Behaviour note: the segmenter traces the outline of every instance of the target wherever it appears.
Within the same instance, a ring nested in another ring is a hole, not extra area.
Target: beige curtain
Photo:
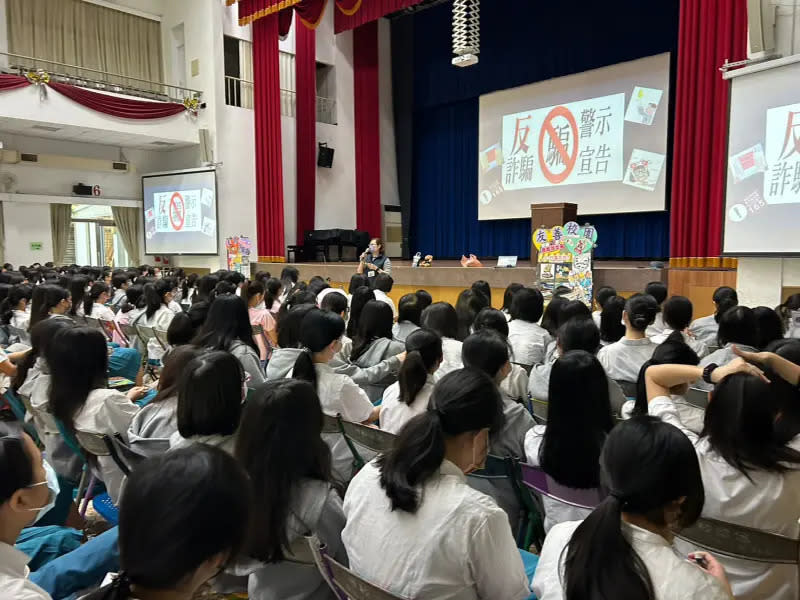
[[[62,265],[64,260],[68,245],[72,220],[72,208],[71,204],[50,204],[53,253],[53,262],[57,265]]]
[[[0,202],[0,264],[5,263],[5,236],[4,213],[3,204],[4,203]]]
[[[141,229],[141,209],[137,208],[121,207],[112,206],[112,213],[116,227],[122,239],[129,257],[130,265],[138,265],[141,257],[140,239]]]
[[[162,54],[160,22],[77,0],[6,0],[8,16],[9,53],[69,64],[149,81],[162,81]],[[57,72],[65,71],[52,66],[49,70]],[[49,69],[46,63],[39,63],[40,68]],[[118,82],[125,84],[124,76]]]

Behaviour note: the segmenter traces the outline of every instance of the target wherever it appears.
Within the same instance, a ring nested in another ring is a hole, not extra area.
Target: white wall
[[[765,306],[774,307],[782,302],[782,288],[787,287],[800,287],[800,258],[758,258],[744,257],[738,259],[737,288],[740,303],[749,306]]]
[[[381,180],[381,205],[400,205],[396,157],[394,126],[391,43],[391,25],[387,19],[380,19],[378,23],[379,27],[379,68],[380,118],[380,158]]]
[[[20,265],[29,265],[35,262],[45,263],[53,260],[53,254],[49,204],[7,202],[3,202],[2,207],[5,225],[5,246],[4,261],[12,263],[16,268]],[[41,242],[42,250],[35,251],[30,249],[30,242]]]

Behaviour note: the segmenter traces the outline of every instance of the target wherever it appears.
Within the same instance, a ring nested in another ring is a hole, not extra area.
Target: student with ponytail
[[[88,287],[90,283],[88,277],[84,275],[75,275],[69,283],[69,287],[72,303],[67,313],[72,318],[83,314],[83,306]]]
[[[701,359],[709,353],[707,345],[690,334],[687,331],[692,320],[693,308],[692,302],[684,296],[672,296],[662,305],[662,311],[664,326],[663,332],[651,337],[651,341],[657,344],[661,344],[675,332],[679,332],[682,339]]]
[[[252,509],[252,488],[247,475],[235,459],[219,449],[200,445],[191,448],[176,450],[146,460],[133,471],[122,497],[119,526],[119,547],[121,571],[111,576],[109,584],[86,596],[84,600],[148,600],[152,598],[192,598],[204,584],[224,570],[244,550]],[[141,526],[145,522],[158,526]]]
[[[35,288],[32,294],[31,309],[31,317],[29,327],[31,329],[39,322],[46,319],[51,316],[55,316],[63,318],[68,318],[67,313],[71,305],[71,300],[69,291],[59,285],[51,284],[43,284]]]
[[[707,345],[716,347],[719,323],[722,316],[727,310],[738,305],[738,296],[736,290],[727,286],[722,286],[716,289],[712,297],[715,307],[715,314],[697,319],[690,324],[689,331],[694,337]]]
[[[464,475],[483,467],[489,447],[489,432],[502,426],[502,402],[495,383],[486,375],[476,370],[461,369],[446,375],[435,386],[427,411],[415,417],[402,428],[392,450],[369,463],[355,476],[345,495],[344,510],[347,521],[342,537],[352,570],[372,583],[404,598],[471,598],[521,600],[530,595],[527,577],[506,516],[491,498],[469,487]],[[391,536],[391,557],[386,556],[386,536]]]
[[[704,491],[700,468],[692,445],[676,428],[653,417],[640,416],[620,424],[611,431],[604,445],[600,460],[602,486],[610,494],[585,520],[562,523],[553,527],[546,538],[533,581],[533,589],[539,600],[594,600],[624,598],[628,600],[729,600],[733,597],[723,568],[713,556],[704,552],[694,552],[688,557],[678,556],[671,545],[674,538],[673,529],[690,526],[698,520],[704,504]],[[704,566],[687,559],[702,559]]]
[[[307,381],[312,384],[318,395],[323,412],[331,416],[341,415],[344,420],[357,423],[370,423],[376,421],[380,411],[379,407],[374,407],[368,396],[349,376],[337,373],[328,364],[339,351],[341,346],[340,339],[345,329],[344,322],[340,316],[314,307],[308,311],[303,318],[300,330],[300,341],[303,348],[296,360],[291,377]],[[346,483],[351,479],[352,454],[341,434],[324,434],[324,438],[331,448],[333,463],[332,467],[335,478]]]
[[[87,317],[107,321],[113,321],[115,316],[112,310],[104,304],[109,301],[110,291],[109,286],[101,281],[93,283],[90,290],[85,296],[83,304],[83,314]]]
[[[253,337],[258,347],[260,360],[264,366],[271,355],[272,348],[277,347],[277,331],[275,319],[272,314],[265,306],[266,289],[263,282],[246,280],[242,288],[242,298],[247,302],[249,319],[252,326],[261,326],[263,334]]]
[[[21,330],[28,331],[30,320],[30,315],[26,310],[31,299],[33,289],[31,285],[21,284],[10,289],[7,296],[0,304],[0,323],[14,327]]]
[[[162,279],[154,282],[145,284],[143,289],[144,311],[131,321],[131,324],[143,326],[163,331],[167,330],[175,314],[168,306],[172,299],[172,287],[169,282]],[[147,353],[150,360],[160,360],[164,353],[163,348],[154,337],[148,341]]]
[[[432,330],[421,328],[409,334],[405,341],[406,357],[399,374],[399,380],[388,387],[383,394],[380,416],[381,429],[397,434],[407,421],[427,410],[428,404],[434,385],[433,375],[443,360],[442,341],[439,335]]]
[[[626,301],[622,319],[626,329],[625,334],[619,341],[602,347],[597,355],[609,378],[613,380],[636,383],[641,365],[650,358],[656,346],[645,334],[646,328],[652,324],[659,310],[658,304],[652,296],[645,294],[637,294],[632,296]]]
[[[145,311],[143,296],[144,292],[142,284],[135,284],[128,287],[125,292],[125,300],[114,318],[118,325],[128,325]]]

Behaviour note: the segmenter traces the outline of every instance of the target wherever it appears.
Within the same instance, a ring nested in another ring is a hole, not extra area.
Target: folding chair
[[[127,325],[120,325],[116,323],[115,324],[120,330],[122,334],[128,342],[130,346],[138,335],[134,326],[126,324]]]
[[[156,335],[154,328],[141,325],[133,325],[136,331],[139,338],[146,349],[150,340],[155,339],[160,346],[166,351],[166,345],[161,342]]]
[[[527,375],[529,376],[531,371],[533,367],[533,365],[526,364],[514,362],[512,360],[511,364],[513,364],[517,365],[521,367],[525,370]]]
[[[14,337],[21,343],[25,344],[30,345],[30,335],[28,331],[13,326],[9,324],[6,326],[9,334],[10,342]]]
[[[690,387],[685,397],[688,404],[704,410],[707,408],[709,401],[709,393],[708,391]]]
[[[350,450],[354,458],[354,465],[356,470],[360,470],[367,462],[361,455],[357,449],[356,443],[379,454],[384,453],[392,449],[394,445],[396,437],[394,434],[372,427],[360,424],[348,422],[339,418],[340,429]]]
[[[120,470],[126,477],[130,474],[131,468],[121,457],[114,438],[106,434],[99,434],[76,431],[75,438],[87,459],[90,471],[100,470],[98,457],[110,456]],[[79,509],[80,514],[84,517],[93,485],[90,483],[85,496]],[[103,503],[107,505],[103,516],[112,521],[116,516],[113,511],[108,511],[109,503],[101,499]],[[95,481],[95,476],[91,475],[91,481]]]
[[[314,562],[323,578],[331,588],[339,600],[409,600],[398,596],[370,583],[339,563],[327,554],[326,548],[315,534],[306,537]]]
[[[97,329],[105,333],[105,330],[98,319],[89,317],[84,317],[86,323],[90,328]]]
[[[322,433],[341,433],[342,431],[339,421],[339,417],[333,417],[327,414],[323,414],[323,426]]]
[[[546,424],[548,413],[548,406],[549,402],[545,400],[532,399],[530,401],[530,410],[535,421],[539,424]]]
[[[154,333],[155,337],[161,346],[166,349],[169,345],[168,339],[166,331],[154,329]]]
[[[634,382],[625,381],[621,380],[613,380],[623,391],[626,397],[631,398],[635,398],[637,394],[637,384]]]

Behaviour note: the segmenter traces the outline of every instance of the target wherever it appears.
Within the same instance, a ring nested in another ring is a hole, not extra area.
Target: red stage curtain
[[[367,231],[373,236],[381,236],[380,148],[378,46],[378,25],[376,20],[356,28],[353,35],[355,143],[356,173],[356,205],[357,229]]]
[[[727,162],[725,158],[729,83],[723,80],[718,69],[726,59],[737,61],[746,58],[747,15],[745,3],[720,0],[681,0],[673,159],[671,219],[671,265],[676,266],[720,266],[722,215]]]
[[[297,244],[302,243],[304,232],[315,228],[316,145],[316,62],[315,58],[316,42],[315,30],[300,26],[296,28],[296,55],[295,59],[296,75],[296,166],[297,216],[296,220]]]
[[[256,171],[256,206],[258,253],[260,261],[277,261],[285,261],[284,232],[281,129],[278,45],[278,16],[274,14],[257,20],[253,25],[254,104]]]
[[[306,27],[312,29],[316,29],[323,17],[328,0],[301,0],[300,4],[295,4],[294,8],[299,18]]]
[[[239,24],[243,26],[270,15],[291,7],[301,2],[301,0],[238,0],[238,4]],[[228,0],[228,4],[233,4],[237,0]]]
[[[61,94],[86,107],[105,114],[117,117],[131,119],[157,119],[171,116],[181,113],[186,110],[183,104],[172,102],[155,102],[129,99],[105,94],[66,84],[52,82],[47,85]]]
[[[29,81],[23,76],[7,74],[0,74],[0,91],[3,91],[21,88],[30,85]]]
[[[391,13],[419,4],[423,0],[363,0],[359,3],[352,0],[337,0],[337,8],[334,19],[335,33],[339,33],[353,29],[367,23],[374,21]]]
[[[290,10],[285,10],[278,13],[279,27],[278,25],[280,39],[284,39],[289,34],[293,21],[294,11]]]

